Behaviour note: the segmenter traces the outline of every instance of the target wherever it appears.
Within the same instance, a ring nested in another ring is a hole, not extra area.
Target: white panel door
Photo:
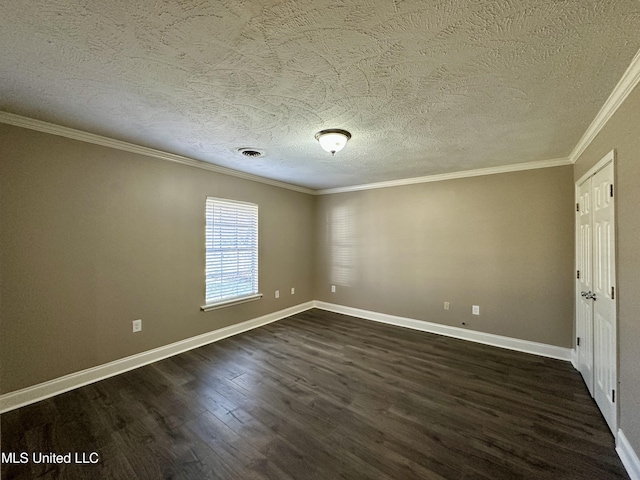
[[[615,400],[617,385],[617,336],[616,329],[617,321],[615,291],[615,226],[613,181],[614,175],[613,152],[594,167],[595,173],[577,186],[577,201],[579,205],[576,223],[576,267],[578,271],[576,287],[576,327],[577,339],[576,343],[578,368],[612,432],[617,432],[617,412]]]
[[[577,273],[576,304],[576,326],[578,367],[592,396],[594,395],[593,388],[593,302],[590,297],[593,292],[592,279],[592,234],[591,179],[587,179],[583,184],[578,186],[578,199],[579,209],[577,214],[578,218],[576,223],[577,235],[577,246],[576,259]]]
[[[615,397],[617,373],[617,350],[615,284],[615,245],[613,179],[613,164],[609,163],[606,167],[599,171],[592,177],[593,241],[593,338],[593,374],[594,378],[593,395],[609,426],[613,432],[617,431]]]

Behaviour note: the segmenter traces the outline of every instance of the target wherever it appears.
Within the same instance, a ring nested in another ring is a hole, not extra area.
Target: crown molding
[[[640,49],[634,57],[617,85],[568,157],[555,159],[523,163],[441,174],[350,186],[316,190],[282,182],[170,153],[121,141],[98,135],[6,112],[0,111],[0,122],[47,133],[143,155],[186,165],[312,195],[325,195],[440,181],[479,176],[544,168],[574,164],[619,107],[640,82]]]
[[[178,155],[94,134],[6,112],[0,110],[0,123],[3,123],[77,140],[159,159],[169,161],[218,173],[223,174],[308,194],[315,194],[314,190],[282,182],[251,174]]]
[[[521,171],[569,165],[571,164],[570,158],[559,158],[547,160],[521,163],[508,165],[455,172],[420,177],[416,177],[375,183],[319,190],[315,191],[315,195],[321,195],[341,193],[400,186],[441,181],[464,178]]]
[[[629,66],[604,104],[571,153],[568,159],[574,164],[624,101],[637,85],[640,81],[640,49],[632,60]]]
[[[29,129],[142,155],[219,173],[312,195],[325,195],[440,181],[528,170],[574,164],[627,97],[640,82],[640,49],[634,57],[620,80],[567,159],[563,158],[463,171],[350,186],[315,190],[216,165],[206,162],[86,132],[6,112],[0,110],[0,122]]]

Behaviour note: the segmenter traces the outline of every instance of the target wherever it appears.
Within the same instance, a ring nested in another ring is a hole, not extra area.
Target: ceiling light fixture
[[[351,138],[351,134],[348,131],[339,129],[326,129],[315,134],[316,139],[324,150],[334,155],[345,147],[346,143]]]

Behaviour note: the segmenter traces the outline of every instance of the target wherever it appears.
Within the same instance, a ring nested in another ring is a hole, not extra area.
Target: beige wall
[[[575,164],[575,179],[577,180],[610,151],[615,148],[616,158],[617,257],[618,326],[619,344],[619,424],[635,451],[640,455],[640,375],[638,371],[640,364],[640,167],[640,88],[636,87]]]
[[[1,285],[0,364],[2,368],[0,393],[4,393],[107,362],[312,300],[312,261],[314,200],[312,196],[216,173],[10,126],[0,123],[0,257]],[[260,208],[260,290],[266,295],[259,301],[204,313],[199,308],[204,302],[204,208],[207,195],[258,203]],[[143,332],[132,335],[132,319],[143,319]],[[273,298],[275,289],[282,291],[280,299]],[[290,287],[297,287],[295,296],[290,295]]]
[[[565,347],[572,347],[573,315],[573,174],[571,166],[536,170],[323,196],[318,199],[318,236],[316,299],[358,308],[460,327],[463,321],[469,329]],[[480,305],[480,316],[471,315],[471,305]],[[330,293],[330,284],[337,285],[337,293]],[[443,304],[450,301],[450,311],[444,311]]]
[[[640,348],[640,214],[640,91],[637,87],[573,167],[563,167],[316,197],[172,163],[0,124],[0,394],[246,320],[314,299],[456,326],[465,322],[470,329],[566,347],[573,346],[573,182],[614,147],[617,151],[618,277],[620,337],[620,425],[637,453],[640,449]],[[260,285],[265,297],[259,301],[206,313],[198,310],[203,301],[203,209],[207,194],[260,204]],[[132,335],[131,320],[143,318],[143,333]],[[470,315],[471,304],[481,305],[481,316]],[[443,301],[451,301],[451,311],[443,311]],[[281,289],[281,299],[273,299],[273,290]],[[337,293],[330,293],[330,284],[337,284]],[[295,285],[295,297],[287,292]]]

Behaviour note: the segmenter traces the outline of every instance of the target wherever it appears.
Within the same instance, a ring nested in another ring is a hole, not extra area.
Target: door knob
[[[581,296],[585,297],[591,293],[590,291],[588,292],[582,291],[581,294]]]

